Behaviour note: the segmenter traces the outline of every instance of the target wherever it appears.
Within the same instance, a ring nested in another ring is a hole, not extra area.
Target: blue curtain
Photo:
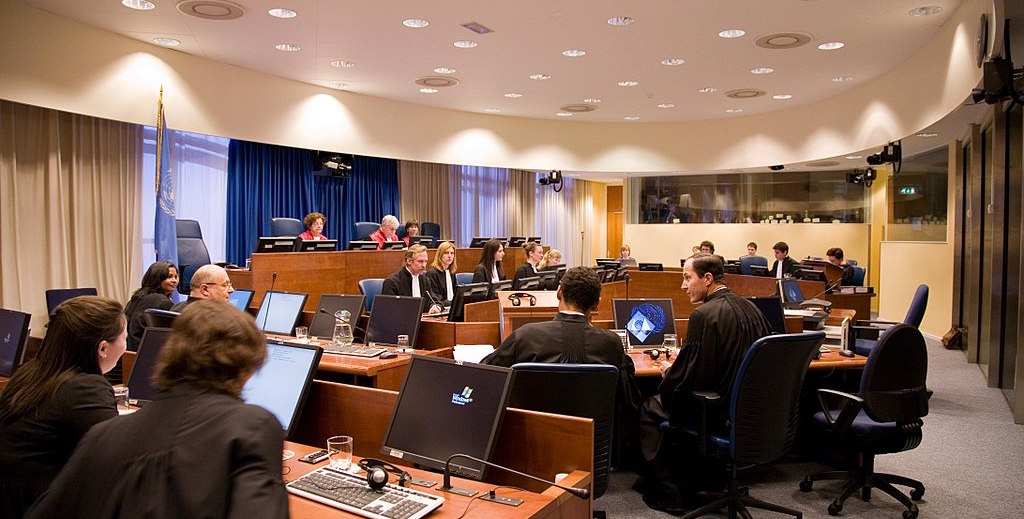
[[[350,176],[346,179],[313,175],[313,151],[242,141],[232,140],[229,147],[227,202],[227,238],[226,253],[228,261],[241,265],[254,249],[258,236],[269,236],[271,217],[289,217],[301,219],[310,212],[319,211],[327,217],[326,236],[339,240],[339,247],[344,247],[353,233],[353,224],[357,221],[379,221],[384,214],[397,214],[399,206],[397,160],[355,156]]]

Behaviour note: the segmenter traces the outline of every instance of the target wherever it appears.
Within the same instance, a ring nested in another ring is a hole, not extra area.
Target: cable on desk
[[[511,489],[525,492],[526,490],[522,488],[513,486],[504,485],[500,486],[497,486],[488,491],[488,492],[477,495],[470,499],[463,511],[456,519],[461,519],[465,516],[473,502],[476,500],[493,493],[497,490],[503,488]]]

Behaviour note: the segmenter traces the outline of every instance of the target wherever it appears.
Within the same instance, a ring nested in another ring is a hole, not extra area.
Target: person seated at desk
[[[538,266],[544,257],[543,247],[538,243],[530,241],[524,244],[523,248],[526,254],[526,261],[516,269],[513,279],[513,288],[518,288],[521,278],[536,277],[538,270]]]
[[[71,456],[83,435],[93,426],[118,415],[111,385],[103,375],[112,369],[126,349],[126,321],[120,302],[96,296],[81,296],[69,300],[58,306],[51,317],[38,356],[17,370],[0,394],[0,516],[9,519],[21,518],[27,509],[51,483]],[[111,465],[91,474],[95,480],[107,482],[106,474]]]
[[[715,247],[712,241],[707,240],[703,240],[699,245],[700,249],[699,252],[705,254],[715,254]]]
[[[620,255],[618,259],[620,266],[631,267],[638,267],[638,261],[631,256],[631,249],[629,245],[623,244],[620,249]]]
[[[474,271],[472,279],[472,283],[487,282],[496,282],[506,279],[501,264],[503,258],[505,253],[503,244],[500,240],[492,239],[486,242],[482,250],[481,259]]]
[[[443,306],[449,306],[454,297],[454,291],[457,284],[455,277],[457,271],[456,254],[456,249],[453,243],[447,241],[441,243],[438,247],[431,267],[425,274],[431,284],[431,290],[442,298]]]
[[[746,247],[747,251],[747,256],[757,256],[757,250],[758,248],[757,243],[752,241],[748,243]]]
[[[327,240],[328,238],[322,234],[326,221],[326,217],[322,214],[318,212],[311,212],[305,216],[303,222],[307,230],[297,236],[302,240]]]
[[[267,358],[266,340],[251,316],[222,301],[206,300],[190,305],[175,322],[161,356],[155,382],[159,391],[154,401],[134,413],[99,424],[87,433],[62,471],[25,517],[30,518],[109,518],[131,516],[288,518],[288,496],[282,480],[282,427],[276,416],[261,407],[243,403],[239,397],[244,385]]]
[[[377,250],[381,250],[383,246],[386,242],[400,241],[396,233],[399,223],[398,219],[392,215],[385,215],[382,219],[381,224],[379,229],[368,236],[368,239],[378,243]]]
[[[405,265],[383,281],[381,294],[419,297],[423,298],[423,308],[429,308],[429,313],[439,313],[441,309],[440,299],[431,293],[432,285],[425,273],[427,268],[428,254],[425,246],[416,244],[405,250]]]
[[[799,264],[789,256],[789,247],[787,243],[781,241],[773,244],[773,252],[776,259],[772,266],[771,272],[773,272],[774,276],[779,279],[792,276],[793,272]]]
[[[644,457],[649,463],[649,477],[641,485],[644,502],[651,508],[673,512],[684,510],[687,499],[693,497],[696,484],[710,474],[700,468],[705,464],[695,445],[682,445],[676,448],[661,440],[659,424],[666,420],[681,424],[696,424],[700,417],[698,402],[691,396],[693,391],[713,391],[721,395],[720,404],[712,413],[711,431],[725,427],[732,382],[746,352],[756,340],[770,333],[770,326],[760,310],[751,302],[737,295],[724,285],[724,265],[719,255],[699,254],[684,263],[682,289],[696,306],[690,316],[685,339],[674,362],[663,361],[660,366],[663,376],[658,393],[645,401],[641,409],[641,441]]]
[[[854,267],[844,262],[844,250],[838,247],[832,247],[826,252],[827,260],[835,266],[842,268],[842,273],[840,281],[840,286],[848,286],[853,285],[854,271]]]
[[[405,231],[406,235],[402,238],[407,248],[410,244],[410,238],[415,237],[419,235],[419,222],[415,220],[411,220],[406,222],[405,227]]]
[[[152,308],[167,310],[171,309],[174,304],[170,298],[177,286],[179,281],[177,267],[169,261],[157,261],[150,265],[143,277],[141,287],[133,293],[124,310],[127,321],[128,336],[127,345],[129,351],[136,351],[145,329],[145,323],[143,317],[145,310]]]
[[[545,253],[543,258],[537,266],[537,270],[540,271],[553,269],[557,269],[562,263],[562,254],[558,249],[551,248]]]
[[[208,264],[199,268],[193,275],[190,281],[190,292],[187,299],[172,306],[170,310],[181,313],[189,305],[197,301],[205,299],[212,299],[227,302],[230,295],[234,290],[229,277],[225,269],[213,264]]]
[[[584,267],[573,267],[566,272],[558,289],[559,312],[552,321],[526,324],[513,331],[496,350],[485,357],[480,363],[507,367],[523,362],[606,364],[617,366],[620,375],[619,395],[631,409],[636,409],[639,393],[635,381],[635,368],[632,360],[624,351],[621,339],[611,331],[589,325],[589,314],[599,306],[601,290],[601,279],[594,270]]]

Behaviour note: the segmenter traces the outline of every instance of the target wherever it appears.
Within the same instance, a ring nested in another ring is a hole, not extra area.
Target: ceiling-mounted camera
[[[848,173],[847,178],[848,183],[853,184],[862,184],[870,188],[877,177],[877,171],[873,168],[867,168],[865,169],[858,169]]]
[[[902,161],[901,141],[889,142],[880,152],[866,157],[866,162],[870,165],[874,166],[889,163],[893,164],[894,173],[899,173],[901,169]]]
[[[768,168],[772,171],[780,171],[784,169],[786,167],[783,165],[773,165]]]
[[[552,170],[545,176],[543,176],[538,179],[538,183],[545,186],[552,185],[554,192],[560,192],[562,188],[562,172],[559,170]]]

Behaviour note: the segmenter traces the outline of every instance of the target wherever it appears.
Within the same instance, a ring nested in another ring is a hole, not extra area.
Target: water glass
[[[353,451],[353,438],[350,436],[339,435],[328,438],[327,443],[327,449],[331,468],[341,471],[348,471],[351,466]]]
[[[350,323],[351,313],[346,310],[342,310],[335,313],[335,325],[332,339],[335,344],[342,347],[349,347],[353,342],[353,331]]]
[[[297,326],[295,329],[295,335],[297,340],[301,342],[308,342],[308,327],[304,326]]]
[[[665,334],[663,341],[663,346],[673,357],[678,354],[679,348],[678,342],[678,338],[676,334]]]
[[[397,336],[397,345],[398,351],[403,352],[410,350],[409,345],[409,336],[404,334]]]
[[[129,403],[129,392],[127,387],[123,385],[117,385],[113,386],[115,402],[118,413],[123,414],[130,413],[131,409]]]

